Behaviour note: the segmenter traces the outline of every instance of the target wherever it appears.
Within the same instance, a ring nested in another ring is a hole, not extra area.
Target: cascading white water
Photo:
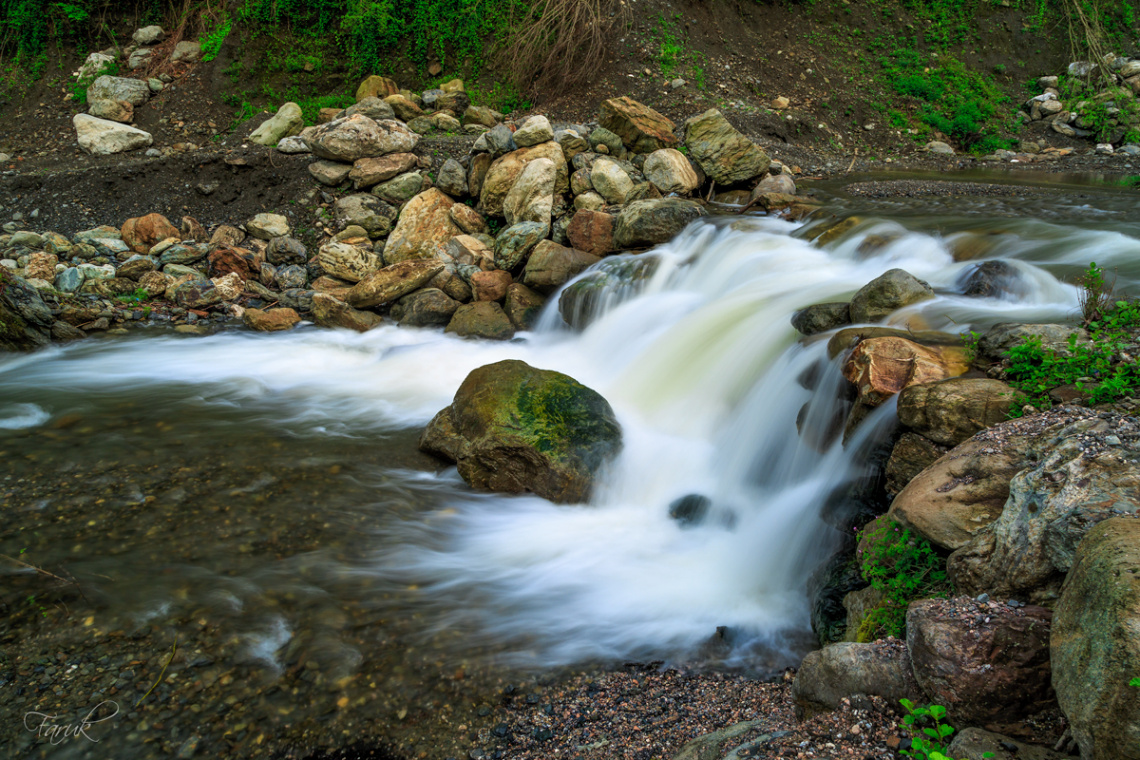
[[[434,612],[437,625],[463,625],[475,642],[504,642],[522,660],[551,664],[600,657],[651,657],[692,651],[722,625],[744,639],[776,649],[808,628],[807,577],[835,544],[836,534],[819,516],[829,495],[863,473],[865,452],[894,416],[889,404],[875,413],[846,445],[797,434],[797,416],[805,430],[822,431],[841,413],[839,366],[826,358],[825,340],[799,341],[788,320],[794,310],[812,303],[844,299],[887,269],[899,267],[948,290],[974,262],[954,263],[942,237],[908,231],[894,222],[872,222],[826,250],[792,236],[797,226],[768,218],[734,218],[698,223],[651,254],[659,260],[650,278],[598,303],[587,327],[578,334],[561,327],[555,304],[547,308],[539,331],[507,344],[464,341],[436,331],[383,327],[363,335],[314,329],[270,336],[236,332],[205,338],[148,337],[80,344],[0,361],[0,389],[42,392],[41,408],[0,406],[0,427],[32,426],[61,411],[50,402],[54,391],[145,394],[159,388],[188,414],[201,405],[237,406],[296,434],[367,436],[427,424],[473,368],[511,357],[567,373],[608,398],[624,429],[624,451],[602,476],[591,505],[557,506],[537,498],[473,494],[451,473],[391,473],[405,490],[445,491],[444,510],[386,520],[376,563],[362,569]],[[943,295],[892,315],[891,324],[958,330],[972,324],[1063,319],[1077,309],[1076,289],[1057,280],[1047,267],[1139,261],[1140,242],[1123,234],[1059,228],[1039,241],[1013,235],[992,254],[1014,259],[1024,290],[1017,300]],[[691,494],[706,496],[711,504],[707,520],[686,528],[668,515],[671,502]],[[858,252],[865,237],[889,231],[900,236],[867,256]],[[809,370],[819,375],[812,391],[799,384]]]

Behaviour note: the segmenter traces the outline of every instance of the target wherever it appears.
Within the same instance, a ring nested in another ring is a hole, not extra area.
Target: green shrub
[[[201,49],[201,61],[210,62],[216,58],[222,46],[232,27],[232,19],[224,15],[219,22],[200,37]]]
[[[868,549],[859,556],[861,574],[873,588],[882,592],[882,600],[878,606],[868,612],[857,634],[858,641],[869,641],[885,636],[905,637],[906,611],[910,602],[917,599],[948,595],[951,589],[946,575],[944,558],[938,554],[928,540],[893,521],[880,520],[879,524],[863,536]]]
[[[903,698],[900,702],[907,712],[903,719],[903,725],[911,735],[911,744],[909,748],[900,750],[901,754],[923,760],[952,760],[945,754],[946,744],[955,731],[953,727],[943,722],[947,712],[945,707],[939,705],[917,706],[911,700]],[[995,757],[993,752],[984,752],[982,758]]]
[[[1140,349],[1134,331],[1140,327],[1140,301],[1114,299],[1103,270],[1093,263],[1080,279],[1082,286],[1081,302],[1090,341],[1078,342],[1076,332],[1070,335],[1067,348],[1062,351],[1045,348],[1039,338],[1027,338],[1009,349],[1007,356],[1009,364],[1006,374],[1007,381],[1020,392],[1010,416],[1020,416],[1022,407],[1027,404],[1040,409],[1052,408],[1049,391],[1061,386],[1074,385],[1084,393],[1091,405],[1111,402],[1140,392],[1140,365],[1132,358]]]

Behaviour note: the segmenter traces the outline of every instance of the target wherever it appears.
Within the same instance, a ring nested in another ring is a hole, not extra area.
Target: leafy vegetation
[[[1011,141],[998,136],[992,120],[1000,108],[1010,101],[989,77],[982,73],[969,70],[955,57],[947,55],[924,57],[914,47],[897,49],[882,59],[883,73],[892,84],[896,93],[919,101],[919,118],[922,123],[951,137],[969,149],[984,153],[1010,146]]]
[[[906,611],[910,602],[916,599],[948,595],[951,589],[946,575],[944,558],[937,554],[928,540],[895,522],[884,520],[863,537],[868,550],[859,556],[861,575],[874,588],[882,593],[882,600],[878,606],[868,612],[858,631],[857,640],[861,642],[871,641],[884,636],[904,637],[906,628]]]
[[[1103,269],[1092,263],[1081,279],[1082,289],[1081,304],[1090,339],[1081,342],[1075,332],[1069,336],[1067,345],[1062,351],[1044,347],[1040,338],[1029,337],[1008,351],[1007,381],[1020,392],[1010,415],[1020,416],[1022,407],[1027,404],[1040,409],[1052,408],[1049,392],[1061,386],[1072,385],[1083,392],[1089,404],[1109,403],[1140,392],[1140,366],[1134,357],[1140,349],[1133,331],[1140,328],[1140,301],[1115,299]]]
[[[911,744],[909,748],[900,750],[901,754],[923,760],[952,760],[945,753],[947,744],[955,729],[942,721],[946,716],[946,708],[939,705],[917,706],[913,701],[904,698],[899,701],[908,713],[903,718],[903,725],[911,734]],[[985,752],[982,757],[987,758],[993,757],[995,753]]]
[[[206,62],[214,60],[220,51],[221,47],[232,28],[232,19],[227,15],[223,15],[221,19],[209,29],[205,30],[200,38],[201,50],[201,61]]]

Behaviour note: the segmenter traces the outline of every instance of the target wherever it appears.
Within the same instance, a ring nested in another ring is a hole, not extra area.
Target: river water
[[[1,554],[60,575],[51,579],[13,561],[0,562],[5,610],[0,667],[0,742],[29,757],[257,756],[270,748],[335,743],[363,731],[429,757],[465,756],[506,683],[539,686],[563,672],[632,660],[743,668],[761,675],[795,663],[812,644],[807,581],[842,540],[820,509],[869,471],[873,449],[893,428],[893,406],[881,407],[846,443],[796,430],[823,431],[846,410],[838,361],[827,356],[826,339],[800,340],[788,321],[796,308],[847,298],[868,281],[897,266],[931,283],[939,296],[893,314],[889,325],[960,332],[1004,321],[1065,321],[1079,314],[1074,278],[1092,261],[1116,272],[1121,287],[1140,281],[1140,215],[1135,194],[1080,187],[1016,188],[992,197],[877,198],[824,183],[816,186],[830,219],[800,225],[760,216],[714,215],[639,260],[654,262],[651,276],[613,289],[595,303],[584,330],[570,331],[552,305],[535,331],[505,343],[468,342],[435,331],[385,326],[363,335],[308,327],[269,336],[236,329],[201,338],[146,331],[0,359]],[[608,398],[624,428],[624,452],[602,475],[591,504],[560,506],[533,497],[472,494],[452,469],[415,450],[416,437],[473,368],[508,358],[567,373]],[[89,729],[100,741],[51,742],[25,724],[28,711],[77,715],[107,701],[119,712]],[[1005,292],[989,299],[962,296],[963,282],[980,261],[1000,258],[1015,269]],[[708,517],[693,527],[669,518],[670,503],[694,493],[710,500]],[[855,215],[848,232],[825,245],[811,241],[828,223]],[[731,633],[731,646],[711,652],[708,642],[720,626]]]

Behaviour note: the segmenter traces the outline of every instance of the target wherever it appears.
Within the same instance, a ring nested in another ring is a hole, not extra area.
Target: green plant
[[[1088,402],[1093,405],[1110,402],[1132,395],[1140,389],[1140,366],[1132,359],[1140,349],[1135,332],[1140,326],[1140,302],[1129,300],[1111,300],[1111,288],[1104,282],[1104,271],[1094,264],[1081,276],[1083,305],[1090,340],[1081,342],[1074,331],[1063,349],[1045,348],[1040,338],[1028,337],[1007,351],[1006,379],[1020,393],[1010,415],[1019,417],[1025,404],[1044,409],[1052,407],[1049,392],[1061,386],[1072,385],[1083,392]]]
[[[222,46],[232,27],[232,19],[224,13],[220,20],[200,36],[201,50],[201,62],[210,62],[216,58]]]
[[[911,747],[899,751],[901,754],[923,760],[952,760],[945,753],[948,741],[956,729],[942,721],[946,716],[946,708],[939,705],[917,706],[913,701],[904,698],[899,701],[907,712],[902,721],[903,725],[911,734]],[[993,752],[984,752],[982,758],[995,757]]]
[[[883,520],[873,529],[865,534],[862,543],[868,547],[866,551],[861,550],[858,558],[862,577],[881,593],[881,602],[864,617],[857,634],[859,641],[870,641],[882,636],[902,637],[905,633],[907,605],[915,599],[948,595],[951,589],[945,570],[945,561],[934,549],[928,540],[893,521]]]
[[[118,64],[112,61],[104,64],[93,74],[80,78],[69,84],[69,88],[73,101],[81,105],[87,104],[87,89],[99,76],[117,76],[120,71]]]
[[[1133,677],[1129,683],[1129,685],[1133,687],[1140,688],[1140,677]]]
[[[146,289],[141,287],[136,289],[133,293],[118,296],[116,300],[128,304],[136,304],[141,303],[149,299],[150,295]]]
[[[659,15],[657,27],[658,34],[660,38],[659,43],[657,60],[663,74],[667,78],[672,78],[677,69],[680,56],[684,49],[679,40],[674,37],[674,30],[671,22],[667,21],[663,15]]]
[[[981,334],[972,330],[960,335],[960,339],[965,353],[966,360],[971,364],[977,359]]]

